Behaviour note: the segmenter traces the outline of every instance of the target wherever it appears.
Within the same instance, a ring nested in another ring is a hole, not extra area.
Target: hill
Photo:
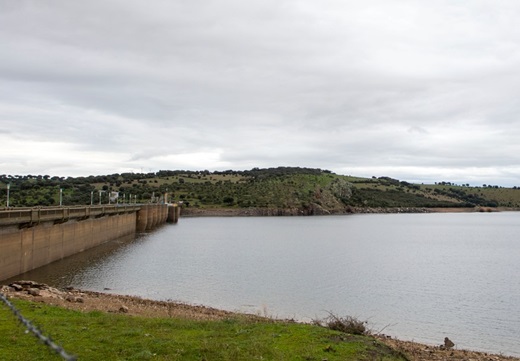
[[[256,168],[246,171],[207,171],[165,170],[154,173],[128,173],[83,177],[61,177],[45,175],[30,175],[22,176],[0,175],[0,195],[3,204],[7,199],[7,184],[10,184],[9,203],[14,207],[55,206],[60,204],[60,188],[62,204],[66,206],[115,203],[135,203],[162,202],[166,197],[168,202],[182,202],[186,209],[224,208],[229,209],[267,209],[290,210],[292,214],[317,214],[344,213],[359,208],[450,208],[473,207],[520,207],[520,188],[506,188],[494,186],[471,187],[467,185],[456,185],[449,182],[439,182],[435,184],[414,184],[384,176],[367,178],[339,175],[326,170],[295,167],[280,167],[263,169]]]

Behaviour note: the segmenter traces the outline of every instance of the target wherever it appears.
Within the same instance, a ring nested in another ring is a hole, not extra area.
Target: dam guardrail
[[[123,205],[107,206],[64,207],[54,208],[12,208],[0,210],[0,226],[17,225],[15,224],[29,226],[49,221],[60,222],[65,222],[71,219],[84,219],[92,217],[101,217],[107,215],[121,214],[133,212],[138,212],[143,207],[139,205]]]

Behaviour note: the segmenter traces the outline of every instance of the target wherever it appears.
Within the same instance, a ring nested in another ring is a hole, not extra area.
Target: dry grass
[[[366,327],[367,322],[359,320],[355,317],[349,316],[341,317],[329,312],[329,316],[322,320],[314,320],[313,323],[333,330],[343,332],[348,334],[357,335],[370,335],[371,331]]]

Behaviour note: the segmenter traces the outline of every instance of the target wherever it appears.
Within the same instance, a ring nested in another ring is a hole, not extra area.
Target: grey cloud
[[[70,174],[98,173],[102,169],[172,168],[184,159],[183,167],[211,169],[288,165],[312,166],[345,172],[366,169],[408,179],[435,179],[450,169],[464,170],[469,180],[475,169],[488,168],[511,184],[519,178],[517,137],[520,131],[517,119],[520,106],[515,96],[519,92],[520,32],[516,26],[520,5],[505,1],[477,1],[422,3],[372,0],[364,2],[327,0],[319,3],[308,1],[205,1],[175,2],[155,0],[147,3],[120,0],[75,2],[25,0],[16,2],[0,2],[0,40],[3,44],[0,59],[0,127],[12,132],[1,134],[17,144],[52,144],[58,139],[78,156],[100,152],[111,156],[69,169]],[[34,162],[10,166],[13,172],[33,173]],[[53,171],[67,173],[66,163],[47,166]]]

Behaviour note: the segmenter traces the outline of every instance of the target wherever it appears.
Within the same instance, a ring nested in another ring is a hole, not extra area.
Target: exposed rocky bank
[[[182,216],[271,216],[300,216],[323,215],[357,214],[376,213],[386,213],[390,214],[399,213],[429,213],[449,210],[443,210],[431,208],[425,208],[403,207],[385,208],[351,207],[328,209],[322,207],[318,205],[314,205],[306,208],[206,208],[184,207],[182,210]],[[473,211],[473,209],[464,209],[464,211]]]
[[[481,207],[459,208],[455,207],[445,208],[405,207],[354,207],[350,206],[339,208],[325,208],[316,204],[303,208],[258,208],[254,207],[248,208],[209,208],[183,207],[181,212],[183,216],[191,217],[212,216],[244,216],[301,216],[324,215],[364,214],[389,214],[412,213],[450,213],[473,212],[483,212],[520,211],[518,208],[500,207],[495,208],[487,207]]]

